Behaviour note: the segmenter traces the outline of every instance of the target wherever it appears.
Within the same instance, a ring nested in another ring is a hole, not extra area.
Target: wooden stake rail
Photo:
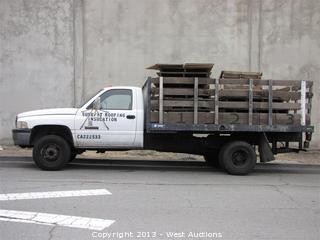
[[[306,125],[310,124],[310,115],[312,92],[312,81],[282,80],[240,79],[215,79],[200,77],[160,77],[151,79],[150,100],[150,119],[152,123],[162,123],[223,124],[236,124],[259,125]],[[228,88],[224,89],[227,84]]]
[[[164,86],[169,85],[177,85],[175,84],[184,85],[188,85],[191,87],[193,86],[195,78],[179,77],[163,77],[163,82]],[[198,84],[201,85],[205,85],[212,84],[214,83],[214,79],[208,78],[198,78]],[[152,78],[151,82],[155,84],[157,86],[159,85],[160,77],[158,78]]]
[[[299,89],[300,89],[301,85],[301,81],[299,80],[272,80],[272,86],[286,86],[295,87]],[[220,84],[234,84],[238,85],[239,84],[248,85],[249,83],[249,79],[220,79]],[[270,80],[262,79],[253,79],[253,84],[259,86],[268,86]],[[305,81],[306,83],[306,87],[308,88],[312,86],[314,82],[310,81]]]
[[[301,100],[301,92],[291,92],[288,90],[277,89],[273,91],[273,99],[276,100],[286,101],[295,100]],[[226,99],[239,98],[244,98],[248,96],[248,90],[240,89],[222,89],[218,92],[221,99],[226,98]],[[193,97],[194,93],[194,88],[164,88],[163,91],[164,96],[171,96],[175,97],[180,96],[185,96],[183,97],[189,96]],[[269,90],[252,90],[253,98],[258,100],[261,99],[268,99],[269,94]],[[198,96],[201,97],[207,98],[215,94],[215,89],[198,89]],[[159,95],[159,88],[152,88],[150,92],[154,95]],[[312,98],[313,94],[310,92],[306,92],[306,98]]]
[[[165,110],[176,109],[180,107],[189,108],[193,109],[194,105],[194,100],[163,100],[163,107]],[[250,101],[219,101],[219,108],[224,110],[235,109],[233,110],[240,109],[245,110],[249,108]],[[301,103],[284,103],[272,102],[272,110],[297,110],[301,109]],[[208,111],[212,110],[213,112],[215,109],[215,100],[198,100],[198,107],[207,109]],[[269,102],[252,102],[252,110],[269,110]],[[159,110],[159,100],[151,100],[151,110]],[[312,106],[310,104],[306,104],[305,108],[308,109]]]

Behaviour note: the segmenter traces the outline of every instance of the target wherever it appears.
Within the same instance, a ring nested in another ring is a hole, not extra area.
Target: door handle
[[[135,115],[127,115],[126,118],[129,119],[135,119]]]

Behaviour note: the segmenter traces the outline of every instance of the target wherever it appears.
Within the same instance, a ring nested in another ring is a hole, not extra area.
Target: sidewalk
[[[164,160],[187,161],[203,161],[203,157],[201,156],[189,154],[171,153],[167,153],[148,150],[133,150],[129,151],[108,151],[105,153],[97,153],[94,151],[88,151],[78,156],[78,158],[107,159],[120,159],[151,160]],[[301,151],[299,154],[295,153],[289,153],[276,155],[276,160],[272,163],[281,163],[304,164],[320,164],[320,150],[310,150],[306,152]],[[12,146],[0,146],[0,156],[25,157],[32,157],[32,149],[23,149],[18,147]]]

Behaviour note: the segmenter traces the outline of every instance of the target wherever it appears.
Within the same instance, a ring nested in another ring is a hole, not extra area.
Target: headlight
[[[20,128],[28,128],[28,126],[27,122],[23,121],[17,121],[17,126],[18,130]]]

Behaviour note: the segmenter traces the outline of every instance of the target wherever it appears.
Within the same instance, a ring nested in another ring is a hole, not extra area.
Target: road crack
[[[49,232],[49,236],[48,240],[52,240],[54,236],[53,235],[54,230],[56,229],[57,225],[53,224],[53,225],[49,231],[48,234]]]
[[[279,186],[274,185],[273,188],[274,186],[275,191],[279,193],[287,199],[294,203],[295,205],[300,206],[300,204],[290,195],[286,193],[282,190],[281,190]]]

